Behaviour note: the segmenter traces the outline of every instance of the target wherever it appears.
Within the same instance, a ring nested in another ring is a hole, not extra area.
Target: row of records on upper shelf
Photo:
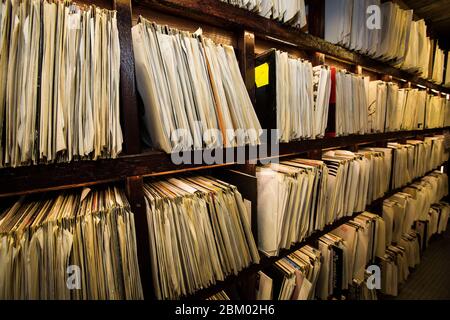
[[[144,103],[141,138],[144,143],[168,153],[183,151],[261,144],[263,129],[278,129],[278,141],[287,142],[295,140],[320,138],[331,132],[339,136],[368,133],[443,127],[450,124],[450,113],[447,100],[415,89],[400,89],[393,84],[374,81],[325,66],[314,67],[308,62],[289,58],[286,53],[276,52],[274,62],[261,64],[256,70],[257,102],[253,105],[242,77],[234,49],[230,46],[217,44],[202,35],[201,30],[190,33],[155,24],[141,17],[132,30],[137,86]],[[120,61],[121,57],[116,12],[91,6],[81,7],[69,2],[50,2],[38,0],[4,1],[0,5],[0,72],[2,79],[0,86],[0,167],[14,167],[33,164],[104,158],[116,158],[122,151],[125,106],[120,104]],[[266,124],[269,118],[276,124]]]

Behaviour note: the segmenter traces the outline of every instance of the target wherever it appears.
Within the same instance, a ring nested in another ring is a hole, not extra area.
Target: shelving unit
[[[256,237],[256,167],[254,163],[259,159],[267,157],[290,157],[307,153],[310,158],[320,158],[323,149],[347,147],[356,151],[360,145],[371,145],[384,146],[390,141],[404,141],[410,138],[422,138],[429,135],[442,134],[448,128],[373,134],[300,141],[280,145],[279,155],[268,155],[260,157],[246,157],[247,165],[237,165],[235,160],[219,164],[174,165],[169,154],[153,150],[143,150],[140,137],[140,111],[142,106],[136,89],[134,69],[134,59],[131,35],[131,28],[138,14],[152,11],[189,21],[194,25],[206,25],[225,30],[234,36],[236,51],[242,74],[251,98],[255,102],[254,68],[255,64],[256,41],[267,41],[303,51],[316,64],[322,63],[325,57],[345,64],[356,70],[361,69],[376,74],[378,78],[393,78],[448,94],[450,90],[388,65],[329,43],[317,36],[323,30],[322,1],[311,1],[309,9],[309,23],[310,34],[215,0],[144,0],[140,1],[122,0],[96,0],[95,4],[117,10],[121,55],[120,105],[125,154],[116,159],[104,159],[96,161],[79,161],[67,163],[0,169],[0,198],[8,197],[54,190],[60,190],[113,182],[121,182],[125,184],[129,200],[135,215],[139,263],[145,298],[154,298],[151,278],[148,228],[143,191],[144,178],[191,172],[202,170],[219,176],[237,185],[245,197],[252,201],[252,229]],[[256,273],[303,246],[314,243],[319,237],[354,217],[346,217],[312,236],[289,250],[283,250],[277,258],[263,258],[261,262],[214,286],[200,291],[188,299],[202,299]],[[384,198],[370,205],[367,210],[377,209]],[[253,153],[257,155],[260,148],[254,147]],[[248,155],[250,147],[245,147]],[[190,157],[195,157],[192,151]]]

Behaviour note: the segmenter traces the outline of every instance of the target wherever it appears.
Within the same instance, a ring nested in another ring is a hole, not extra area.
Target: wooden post
[[[401,81],[399,85],[399,88],[406,89],[411,89],[412,85],[410,81]]]
[[[238,171],[254,177],[256,176],[256,164],[247,163],[245,164],[240,164],[236,165],[236,170]]]
[[[431,39],[431,52],[429,62],[428,75],[426,75],[427,80],[428,79],[431,79],[432,77],[435,55],[436,51],[437,41],[433,39]],[[430,32],[429,30],[428,32]]]
[[[325,54],[318,52],[314,52],[312,56],[311,57],[311,62],[313,66],[325,65],[326,61],[326,57]]]
[[[143,178],[139,176],[135,176],[126,178],[126,189],[132,212],[134,213],[137,247],[137,251],[140,274],[145,300],[146,299],[156,300],[153,286],[152,271],[152,267],[150,253],[150,240],[146,209],[143,188]]]
[[[418,134],[415,138],[414,136],[414,140],[419,140],[424,141],[425,137],[425,135],[421,134],[419,136]]]
[[[322,153],[323,153],[322,149],[316,149],[308,152],[308,158],[314,160],[322,160]]]
[[[250,274],[244,279],[238,282],[239,287],[239,291],[241,295],[241,301],[255,301],[256,299],[256,290],[259,286],[260,277],[259,273],[255,272],[256,273]]]
[[[247,90],[252,103],[255,108],[256,106],[256,95],[255,72],[255,37],[254,33],[243,30],[243,31],[239,33],[238,40],[238,59],[242,76],[246,85]],[[250,148],[257,153],[258,151],[257,147],[249,146],[246,149],[246,163],[242,165],[237,166],[239,171],[252,176],[256,176],[256,164],[247,160],[250,158]]]
[[[450,157],[443,165],[444,167],[444,171],[448,176],[448,185],[450,185]],[[444,201],[449,202],[450,200],[450,194],[444,198]],[[445,130],[444,133],[445,135]]]
[[[135,82],[135,67],[131,31],[132,23],[131,0],[114,0],[114,8],[117,12],[117,21],[119,36],[121,54],[120,55],[120,91],[121,123],[124,140],[123,150],[127,154],[139,154],[141,150],[140,145],[139,116],[137,100],[137,94]]]
[[[385,82],[392,82],[393,78],[391,75],[384,74],[380,74],[378,78],[378,80],[381,80]]]
[[[448,58],[449,58],[450,53],[448,50],[445,54],[444,63],[444,79],[443,79],[444,81],[442,85],[445,85],[446,79],[445,80],[448,71],[450,67],[448,62],[449,62]]]
[[[238,41],[238,59],[242,76],[246,85],[249,95],[253,105],[255,106],[256,100],[255,70],[255,37],[254,33],[246,31],[239,32]]]
[[[381,148],[386,148],[388,144],[387,140],[383,140],[381,141],[377,141],[375,144],[376,147]]]
[[[324,27],[325,21],[325,0],[313,0],[308,2],[308,31],[310,34],[320,38],[324,38],[325,34],[325,25]]]
[[[354,68],[354,73],[361,76],[363,73],[363,67],[360,65],[355,65]]]
[[[359,148],[358,144],[353,144],[351,145],[350,145],[348,149],[350,150],[348,151],[354,152],[358,152]]]

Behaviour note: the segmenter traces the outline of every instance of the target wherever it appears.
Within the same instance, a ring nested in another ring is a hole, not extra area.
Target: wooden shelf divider
[[[114,0],[114,8],[117,12],[117,21],[121,54],[120,55],[120,114],[122,131],[124,140],[123,147],[124,153],[129,154],[139,154],[141,151],[140,126],[137,99],[137,93],[135,81],[135,68],[133,47],[131,30],[132,26],[132,7],[131,0]]]
[[[139,265],[139,270],[144,297],[144,299],[156,300],[153,286],[152,271],[152,266],[150,254],[150,237],[148,224],[146,207],[144,195],[144,182],[142,176],[135,176],[133,177],[127,177],[126,182],[126,190],[128,199],[130,203],[131,209],[134,214],[134,218],[136,234],[137,253]]]

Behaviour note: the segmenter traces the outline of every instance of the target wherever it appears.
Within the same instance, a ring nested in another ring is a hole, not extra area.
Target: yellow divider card
[[[259,88],[265,86],[269,84],[269,64],[267,63],[265,63],[255,68],[255,80],[257,88]]]

